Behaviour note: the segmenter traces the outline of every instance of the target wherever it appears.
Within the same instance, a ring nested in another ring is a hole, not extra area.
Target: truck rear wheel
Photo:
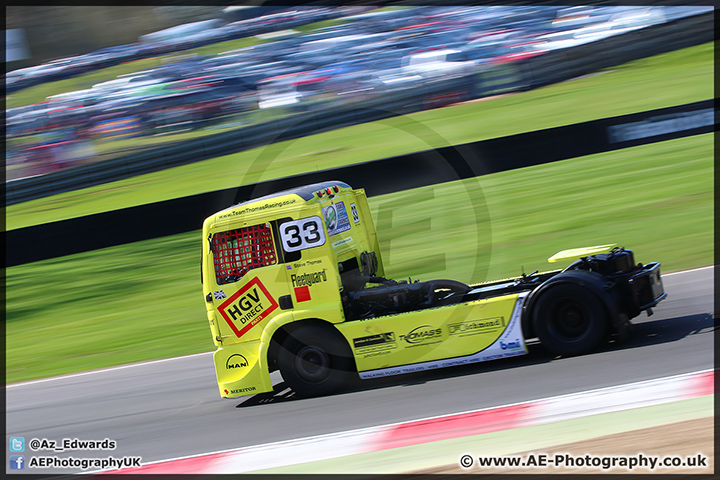
[[[568,284],[560,284],[545,291],[534,306],[532,316],[534,330],[543,345],[549,350],[554,353],[567,356],[578,355],[590,352],[604,339],[608,324],[606,312],[604,306],[597,296],[587,289],[578,285]]]
[[[278,356],[279,369],[285,382],[300,396],[318,396],[336,392],[351,382],[351,373],[355,370],[352,355],[347,345],[337,332],[315,325],[300,328],[289,334],[282,344]]]

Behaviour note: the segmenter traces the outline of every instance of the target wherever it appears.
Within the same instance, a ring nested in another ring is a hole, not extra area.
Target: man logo
[[[233,354],[227,359],[226,364],[226,369],[237,369],[247,367],[249,364],[245,357],[239,354]]]

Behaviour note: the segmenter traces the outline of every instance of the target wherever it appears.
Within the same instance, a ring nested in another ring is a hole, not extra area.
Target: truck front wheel
[[[533,328],[544,347],[554,353],[567,356],[578,355],[592,351],[603,339],[607,330],[608,321],[604,306],[597,296],[587,289],[577,285],[569,284],[560,284],[549,289],[537,300],[532,313]]]
[[[290,333],[281,345],[278,357],[279,368],[285,382],[300,396],[318,396],[336,392],[351,382],[351,373],[355,370],[351,352],[346,344],[339,334],[329,328],[325,328],[315,325],[302,327]]]

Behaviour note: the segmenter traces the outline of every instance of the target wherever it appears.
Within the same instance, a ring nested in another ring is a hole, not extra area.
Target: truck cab
[[[218,349],[215,354],[215,364],[221,395],[228,396],[272,390],[268,372],[278,366],[268,364],[267,356],[273,334],[284,326],[302,320],[318,320],[332,324],[345,321],[341,300],[343,276],[360,275],[362,266],[366,275],[384,275],[377,237],[363,190],[353,190],[343,182],[327,182],[281,192],[236,205],[216,213],[204,221],[202,275],[208,319],[214,342]]]

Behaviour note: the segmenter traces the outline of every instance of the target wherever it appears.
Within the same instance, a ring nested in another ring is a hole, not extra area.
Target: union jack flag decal
[[[217,300],[226,299],[227,297],[224,291],[222,290],[218,290],[220,291],[215,291],[213,292],[214,296],[214,299]]]

